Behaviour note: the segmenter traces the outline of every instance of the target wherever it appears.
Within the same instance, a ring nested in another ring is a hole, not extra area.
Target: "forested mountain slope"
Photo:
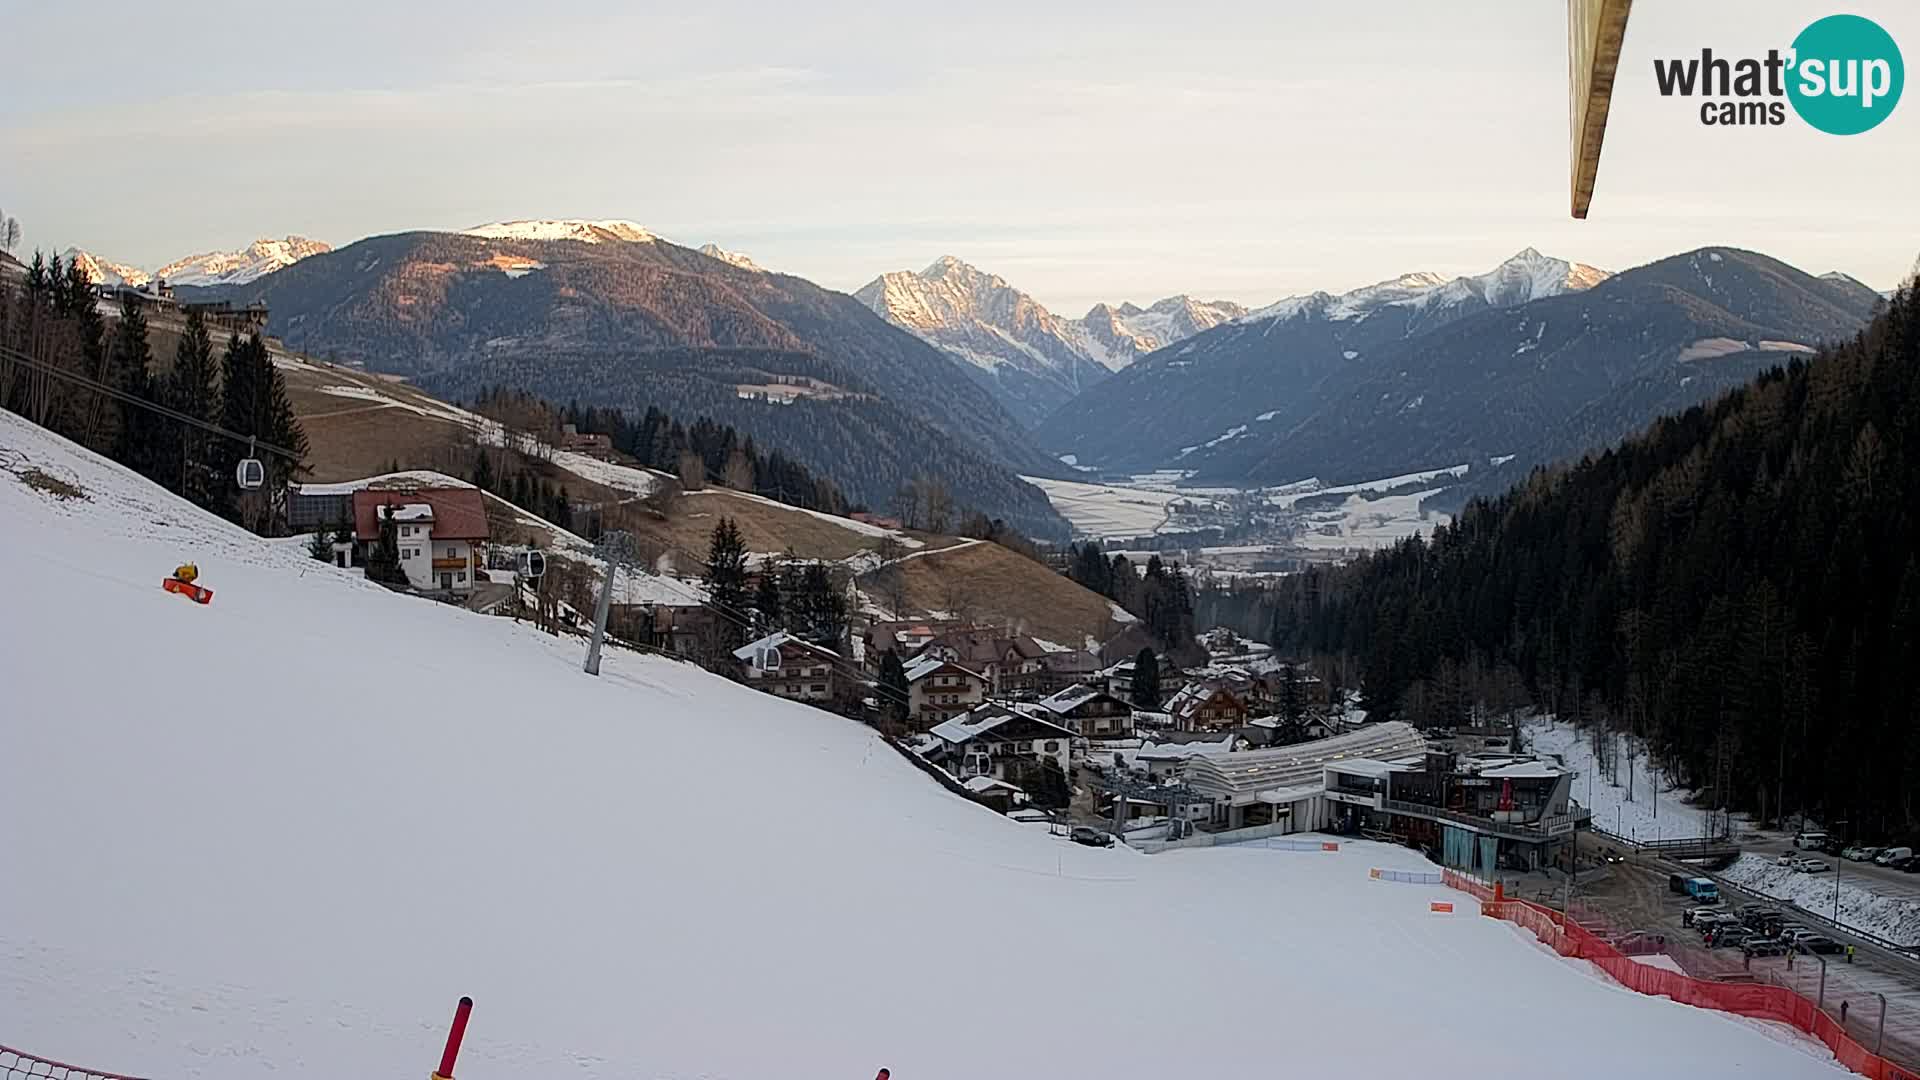
[[[1643,734],[1681,784],[1715,791],[1732,806],[1771,814],[1780,804],[1851,821],[1862,837],[1901,835],[1918,823],[1912,793],[1920,784],[1920,463],[1920,314],[1911,284],[1855,338],[1766,374],[1713,402],[1658,421],[1640,436],[1561,471],[1540,471],[1506,495],[1471,502],[1453,525],[1338,569],[1316,569],[1289,579],[1277,590],[1272,632],[1279,647],[1343,654],[1359,662],[1373,715],[1449,724],[1510,669],[1543,707]]]
[[[309,258],[223,295],[270,305],[273,331],[294,348],[410,378],[441,396],[463,397],[489,385],[508,385],[560,400],[708,415],[759,437],[878,505],[915,474],[942,475],[962,503],[1008,517],[1039,536],[1063,532],[1063,525],[1040,494],[1014,473],[1059,471],[1002,408],[952,358],[882,320],[853,299],[790,276],[749,269],[658,240],[611,237],[596,242],[440,233],[408,233],[372,238]]]

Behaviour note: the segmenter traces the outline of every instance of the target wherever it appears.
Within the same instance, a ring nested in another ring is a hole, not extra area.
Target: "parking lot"
[[[1852,1036],[1870,1049],[1875,1045],[1881,1011],[1879,994],[1886,996],[1885,1055],[1911,1066],[1920,1062],[1920,962],[1836,931],[1828,934],[1838,942],[1855,946],[1852,963],[1842,954],[1745,957],[1737,947],[1709,948],[1695,930],[1683,925],[1683,914],[1694,902],[1669,890],[1669,875],[1686,869],[1631,857],[1576,891],[1572,914],[1585,924],[1615,932],[1646,931],[1665,937],[1665,952],[1691,976],[1718,980],[1751,979],[1793,987],[1811,1000],[1823,1001],[1825,1010],[1838,1021],[1843,1001],[1847,1005],[1845,1025]],[[1776,911],[1783,921],[1802,923],[1823,934],[1829,931],[1793,908],[1724,888],[1723,910],[1756,903]],[[1825,994],[1820,993],[1824,960]]]

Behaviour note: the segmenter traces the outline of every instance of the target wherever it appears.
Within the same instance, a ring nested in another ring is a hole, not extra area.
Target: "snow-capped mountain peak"
[[[1245,315],[1247,309],[1231,301],[1199,301],[1183,293],[1160,299],[1144,309],[1128,301],[1116,306],[1096,304],[1078,324],[1085,348],[1103,365],[1117,371],[1144,355]]]
[[[242,250],[204,252],[173,261],[152,272],[134,266],[112,262],[80,249],[72,248],[61,254],[64,260],[77,263],[94,284],[142,286],[157,278],[176,286],[212,286],[245,284],[310,256],[333,250],[326,243],[297,236],[288,236],[283,239],[261,238]]]
[[[102,259],[82,249],[70,248],[59,255],[64,263],[77,264],[89,281],[96,285],[116,286],[123,285],[137,287],[147,284],[154,276],[143,269]]]
[[[1546,256],[1530,246],[1483,274],[1450,278],[1430,272],[1410,273],[1337,295],[1320,292],[1285,298],[1243,317],[1242,322],[1284,320],[1311,314],[1334,320],[1358,320],[1386,307],[1403,306],[1419,311],[1469,302],[1482,302],[1491,307],[1511,307],[1537,299],[1590,288],[1612,275],[1591,266]]]
[[[991,385],[1016,416],[1031,424],[1105,373],[1083,345],[1078,329],[999,277],[979,269],[950,254],[933,261],[922,272],[898,271],[882,274],[852,295],[885,319],[991,375]]]
[[[160,268],[154,275],[176,285],[207,286],[245,284],[310,256],[331,251],[331,245],[299,236],[289,236],[283,239],[261,238],[240,251],[201,253],[176,261]]]
[[[707,243],[698,249],[700,253],[739,268],[759,272],[766,271],[747,255],[726,250],[713,243]]]
[[[575,219],[542,219],[538,220],[519,220],[482,224],[462,231],[467,235],[496,239],[536,240],[543,241],[571,240],[587,243],[615,241],[650,243],[658,239],[654,233],[631,221],[616,219],[593,220]]]

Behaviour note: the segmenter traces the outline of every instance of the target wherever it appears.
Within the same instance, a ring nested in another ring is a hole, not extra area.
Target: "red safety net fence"
[[[33,1055],[0,1044],[0,1080],[112,1080],[139,1080],[119,1074],[75,1066]]]
[[[1482,914],[1524,927],[1562,956],[1589,961],[1619,983],[1642,994],[1667,997],[1684,1004],[1788,1024],[1816,1038],[1830,1048],[1842,1065],[1873,1080],[1920,1080],[1920,1074],[1878,1056],[1848,1035],[1838,1022],[1818,1008],[1814,1002],[1788,988],[1775,985],[1708,981],[1636,962],[1576,922],[1567,921],[1562,914],[1529,901],[1494,897],[1494,891],[1486,884],[1448,870],[1442,875],[1445,884],[1480,898]]]

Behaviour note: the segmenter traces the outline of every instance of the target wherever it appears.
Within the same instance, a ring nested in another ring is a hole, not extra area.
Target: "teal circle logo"
[[[1794,56],[1787,91],[1794,110],[1811,126],[1828,134],[1851,135],[1869,131],[1887,118],[1900,98],[1904,82],[1903,60],[1894,39],[1874,21],[1857,15],[1841,14],[1823,18],[1807,26],[1792,42]]]

